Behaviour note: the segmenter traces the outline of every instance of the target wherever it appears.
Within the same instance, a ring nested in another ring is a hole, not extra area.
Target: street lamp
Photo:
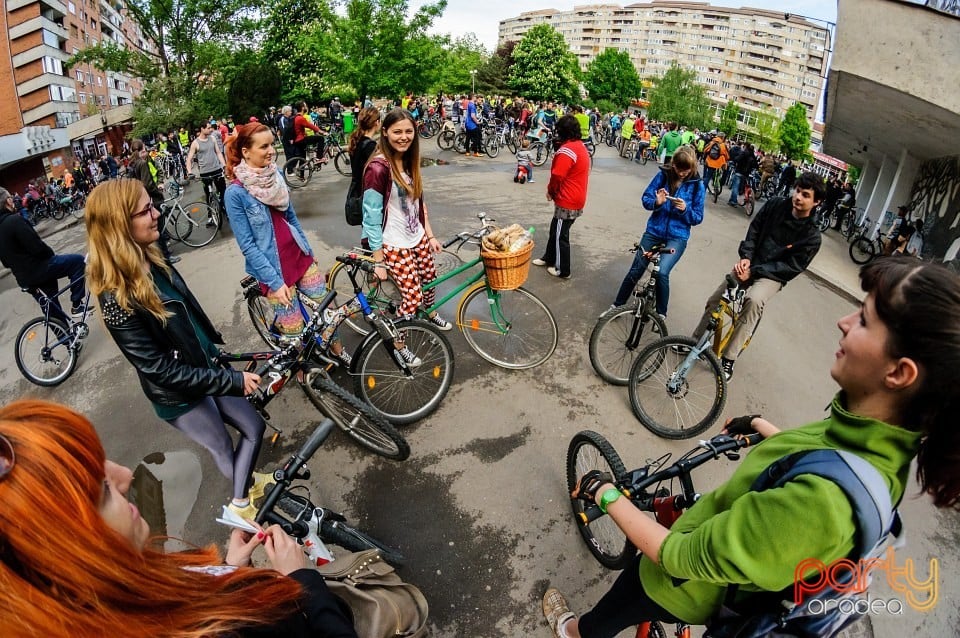
[[[477,73],[476,69],[470,71],[470,73],[472,80],[472,94],[475,94],[475,78]]]

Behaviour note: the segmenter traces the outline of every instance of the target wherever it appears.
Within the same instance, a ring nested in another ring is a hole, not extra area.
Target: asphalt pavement
[[[573,277],[563,282],[534,267],[526,285],[549,305],[560,326],[560,345],[550,361],[533,370],[511,371],[495,368],[472,353],[460,334],[450,333],[456,356],[456,375],[450,392],[435,415],[402,430],[413,448],[411,458],[400,464],[376,458],[336,432],[310,462],[313,499],[344,512],[351,521],[406,553],[408,561],[399,573],[422,588],[431,606],[432,636],[504,637],[551,636],[540,612],[540,596],[549,584],[569,594],[575,612],[587,610],[616,578],[593,561],[572,524],[565,486],[565,453],[572,435],[585,428],[601,432],[613,443],[629,468],[666,453],[683,454],[695,441],[665,441],[646,431],[632,414],[625,389],[607,385],[592,372],[586,346],[598,314],[608,306],[632,258],[628,249],[641,233],[647,217],[638,200],[657,167],[621,161],[610,148],[600,146],[592,173],[586,213],[572,228]],[[29,395],[63,402],[85,412],[97,426],[110,457],[137,469],[136,498],[155,531],[196,543],[223,542],[228,533],[213,520],[229,496],[229,482],[218,473],[209,455],[153,415],[133,372],[96,319],[75,374],[58,388],[38,388],[22,379],[13,361],[12,342],[20,326],[38,310],[9,277],[0,279],[0,326],[11,345],[0,354],[0,400]],[[739,360],[722,417],[758,412],[786,428],[819,419],[837,388],[828,375],[839,335],[835,320],[854,309],[860,297],[856,270],[846,253],[846,244],[829,231],[812,267],[772,300],[751,346]],[[506,151],[497,159],[464,157],[438,150],[433,140],[423,140],[423,156],[444,162],[423,168],[427,203],[435,232],[442,238],[476,226],[476,213],[483,210],[506,226],[513,222],[536,227],[535,240],[543,242],[553,208],[544,196],[549,167],[535,169],[536,184],[513,184],[514,159]],[[877,637],[955,635],[958,624],[956,607],[960,518],[955,512],[936,512],[912,487],[902,505],[910,542],[896,554],[898,561],[913,559],[918,578],[927,577],[931,558],[939,561],[940,602],[932,611],[874,616]],[[689,333],[697,322],[705,300],[733,264],[749,218],[722,203],[709,205],[671,279],[670,333]],[[198,251],[174,244],[180,270],[233,351],[261,349],[244,308],[239,283],[244,273],[241,255],[226,225],[220,238]],[[326,168],[292,198],[321,265],[333,265],[333,256],[355,244],[359,229],[345,225],[342,208],[349,180]],[[290,387],[270,405],[271,421],[284,431],[276,445],[263,447],[259,470],[270,470],[298,447],[319,416],[298,390]],[[45,236],[57,252],[84,252],[83,226],[74,225]],[[694,475],[697,487],[705,492],[731,474],[735,463],[721,459]],[[878,573],[873,598],[898,596]],[[185,198],[199,197],[199,186],[191,183]],[[345,332],[347,346],[355,349],[359,338]]]

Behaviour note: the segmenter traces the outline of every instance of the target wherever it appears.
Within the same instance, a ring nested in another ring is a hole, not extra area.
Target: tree
[[[469,33],[464,36],[445,42],[443,47],[443,54],[444,58],[436,81],[436,85],[431,88],[439,92],[461,93],[470,91],[474,80],[470,72],[482,68],[489,56],[485,48],[474,33]],[[476,83],[480,84],[479,71]]]
[[[712,107],[705,88],[697,82],[695,72],[691,69],[684,69],[675,63],[671,67],[648,92],[650,104],[647,112],[650,119],[662,121],[672,121],[682,125],[704,129],[708,128],[712,118]]]
[[[733,139],[737,133],[738,127],[738,118],[740,113],[740,109],[733,99],[729,99],[721,114],[718,129],[726,134],[729,139]]]
[[[282,89],[281,97],[284,103],[293,103],[304,100],[315,104],[335,84],[341,63],[333,33],[338,25],[339,17],[334,13],[327,0],[276,0],[267,15],[262,51],[264,62],[276,68],[280,76]],[[297,16],[297,20],[291,20],[289,16]]]
[[[625,108],[635,99],[640,97],[642,89],[640,78],[628,54],[614,49],[606,49],[589,64],[584,76],[584,85],[591,99],[595,101],[608,101],[614,103],[619,110]]]
[[[576,58],[570,51],[562,35],[548,24],[540,24],[529,30],[513,51],[514,63],[509,75],[509,85],[517,94],[537,100],[575,101],[579,96],[579,68]]]
[[[811,134],[811,128],[807,118],[807,110],[801,103],[795,102],[787,111],[778,129],[781,150],[790,160],[797,160],[806,157],[809,153]]]
[[[780,119],[772,109],[766,107],[757,113],[756,123],[754,129],[756,134],[758,147],[762,150],[769,151],[775,151],[779,149],[780,144],[778,134]]]
[[[517,44],[517,41],[509,41],[499,47],[492,55],[487,57],[484,63],[480,66],[476,77],[478,90],[502,94],[510,93],[509,76],[514,63],[513,52]]]
[[[275,65],[258,60],[253,60],[241,68],[232,79],[229,86],[228,97],[229,112],[239,119],[237,121],[246,121],[250,115],[259,117],[268,110],[270,106],[275,106],[280,102],[281,92],[281,76]]]

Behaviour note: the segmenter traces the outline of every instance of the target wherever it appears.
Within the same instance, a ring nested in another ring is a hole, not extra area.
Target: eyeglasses
[[[143,209],[131,215],[131,220],[140,218],[151,214],[154,209],[153,203],[152,202]]]
[[[12,444],[4,435],[0,434],[0,481],[2,481],[12,469],[15,463],[15,456]]]

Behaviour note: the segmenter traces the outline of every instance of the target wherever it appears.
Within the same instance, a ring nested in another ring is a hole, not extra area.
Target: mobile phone
[[[682,198],[667,196],[667,198],[666,199],[670,201],[675,203],[683,201]]]

